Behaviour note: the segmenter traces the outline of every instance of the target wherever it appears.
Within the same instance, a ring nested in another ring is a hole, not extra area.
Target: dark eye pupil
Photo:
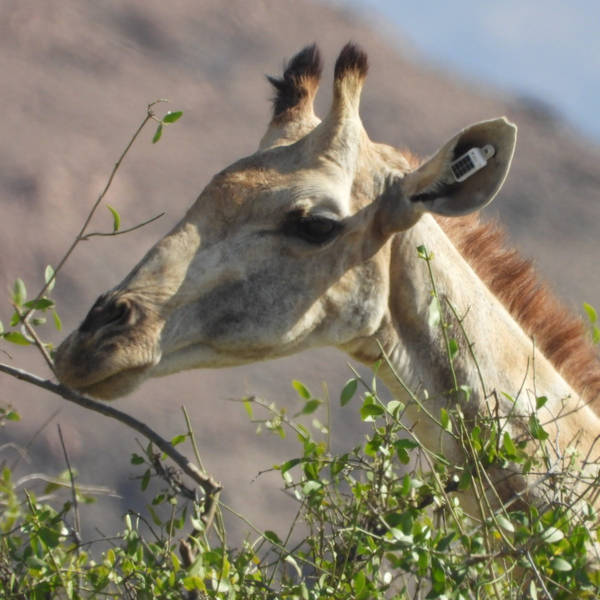
[[[324,244],[334,238],[339,232],[343,226],[342,222],[336,218],[331,218],[325,215],[307,214],[299,210],[289,212],[282,226],[282,230],[285,235],[296,238],[300,238],[306,242],[314,244]]]
[[[333,221],[329,220],[319,219],[320,220],[314,219],[316,220],[310,220],[302,225],[306,233],[315,237],[329,235],[333,230],[335,225]]]
[[[339,227],[339,223],[335,220],[322,217],[304,217],[296,223],[296,234],[309,242],[316,243],[324,243],[333,237]]]

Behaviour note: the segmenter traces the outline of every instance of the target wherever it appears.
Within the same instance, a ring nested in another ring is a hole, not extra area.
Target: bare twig
[[[148,105],[145,117],[137,128],[119,157],[116,162],[111,172],[103,189],[95,201],[83,224],[75,238],[55,268],[54,272],[36,296],[35,300],[41,299],[52,284],[57,275],[71,255],[78,243],[84,239],[86,239],[85,232],[91,221],[96,211],[103,200],[112,184],[113,180],[123,161],[136,140],[148,122],[156,119],[153,108],[157,103],[167,101],[162,99],[154,101]],[[26,321],[35,309],[30,309],[22,315],[21,320]]]
[[[18,306],[14,305],[14,308],[23,324],[28,334],[30,335],[48,366],[54,375],[56,375],[53,361],[48,352],[44,344],[37,334],[34,328],[30,323],[27,317],[30,312],[23,314]]]
[[[59,423],[57,427],[60,441],[68,471],[73,502],[74,524],[74,528],[73,526],[75,540],[77,544],[79,553],[79,545],[81,542],[81,538],[80,534],[81,530],[80,521],[79,508],[75,483],[75,479],[66,447],[62,431]]]
[[[162,217],[166,214],[164,211],[153,217],[136,225],[126,229],[120,229],[116,231],[108,232],[91,232],[82,236],[79,238],[81,241],[85,241],[93,237],[112,237],[129,233],[141,228],[157,220]]]
[[[70,488],[70,484],[68,484],[63,480],[48,476],[44,473],[31,473],[24,476],[15,481],[15,489],[22,487],[35,481],[40,481],[58,488]],[[80,493],[91,495],[103,495],[114,498],[122,499],[122,497],[114,490],[110,488],[101,486],[96,486],[80,485],[79,487]]]
[[[222,486],[210,476],[204,473],[194,464],[176,450],[171,443],[163,438],[148,426],[129,415],[104,403],[99,402],[83,395],[61,384],[46,380],[24,370],[0,363],[0,371],[54,393],[75,404],[103,415],[117,420],[147,438],[168,456],[193,480],[203,489],[205,496],[204,516],[208,527],[213,516]]]
[[[20,454],[19,457],[10,467],[13,472],[17,467],[22,459],[28,460],[28,452],[31,447],[36,439],[52,421],[61,411],[61,408],[58,408],[50,414],[38,428],[31,436],[27,442],[23,449],[23,454]]]

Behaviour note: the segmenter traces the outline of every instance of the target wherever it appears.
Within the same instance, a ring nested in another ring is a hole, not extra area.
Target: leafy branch
[[[104,187],[94,202],[79,231],[58,263],[56,267],[47,266],[46,270],[45,283],[33,300],[28,303],[25,311],[18,313],[18,317],[10,324],[14,326],[23,323],[31,336],[31,328],[27,324],[35,310],[39,309],[40,302],[49,301],[44,295],[52,289],[58,274],[62,269],[80,242],[85,241],[95,236],[113,236],[132,232],[153,222],[163,216],[164,212],[127,229],[120,231],[120,214],[112,207],[108,207],[113,217],[113,231],[105,233],[101,232],[86,232],[98,208],[105,198],[123,162],[146,125],[151,121],[158,122],[158,127],[152,141],[156,143],[161,137],[164,126],[175,122],[181,118],[182,111],[169,112],[162,118],[157,117],[155,111],[155,105],[169,101],[165,99],[160,99],[150,103],[147,107],[145,116],[138,126],[115,163],[108,177]],[[26,344],[30,341],[16,332],[4,332],[0,323],[0,334],[8,341],[20,344]],[[40,341],[35,341],[47,362],[51,365]]]
[[[211,522],[214,515],[219,494],[222,488],[218,482],[204,473],[195,465],[173,447],[172,443],[166,440],[144,423],[127,414],[105,403],[100,402],[79,393],[72,389],[45,379],[21,369],[0,362],[0,371],[33,385],[49,391],[81,407],[114,419],[142,435],[154,444],[180,467],[182,471],[198,484],[203,490],[206,498],[204,516],[207,524]]]

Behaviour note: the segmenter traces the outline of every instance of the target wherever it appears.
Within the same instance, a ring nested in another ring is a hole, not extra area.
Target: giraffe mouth
[[[55,372],[61,383],[84,394],[103,399],[113,399],[129,393],[141,384],[149,375],[150,370],[161,359],[158,344],[149,337],[121,332],[116,336],[111,336],[103,343],[96,334],[90,334],[79,329],[66,338],[56,351],[54,358]]]
[[[148,372],[152,365],[137,367],[124,370],[89,384],[83,385],[75,385],[71,386],[82,394],[87,395],[104,400],[111,400],[129,394],[141,384],[148,376]]]

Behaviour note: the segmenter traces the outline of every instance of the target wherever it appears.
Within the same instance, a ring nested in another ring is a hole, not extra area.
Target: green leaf
[[[162,526],[162,522],[159,516],[154,509],[150,504],[146,504],[146,508],[150,514],[152,519],[152,520],[156,526]]]
[[[310,414],[316,411],[320,405],[321,404],[321,400],[315,398],[310,400],[304,405],[304,406],[300,413],[301,414]]]
[[[597,318],[597,313],[594,307],[589,304],[584,302],[583,307],[587,315],[590,324],[594,324],[597,322],[598,316]]]
[[[24,306],[30,309],[41,310],[45,310],[51,307],[55,304],[53,300],[44,297],[37,300],[28,301],[24,303]]]
[[[461,475],[458,482],[458,490],[463,491],[468,490],[472,483],[472,476],[471,472],[466,468]]]
[[[401,495],[405,497],[407,497],[409,494],[412,488],[412,480],[409,474],[407,474],[409,473],[405,474],[402,480],[401,489]]]
[[[250,400],[244,399],[242,402],[247,413],[250,419],[254,418],[253,417],[253,411],[252,404]]]
[[[446,577],[443,569],[438,561],[432,561],[431,576],[435,587],[435,584],[444,584]]]
[[[376,439],[368,440],[364,447],[364,453],[371,457],[375,457],[378,451],[381,446],[381,439],[378,437],[374,438]],[[405,455],[407,453],[404,451]]]
[[[115,232],[119,231],[120,227],[121,219],[119,214],[117,210],[113,207],[107,204],[107,208],[111,213],[113,217],[113,232]]]
[[[469,402],[472,392],[472,388],[468,385],[464,384],[459,386],[459,388],[465,395],[465,402]]]
[[[135,453],[133,453],[130,460],[131,464],[138,465],[138,464],[142,464],[145,462],[144,458],[139,455]]]
[[[396,453],[398,458],[401,463],[407,465],[410,461],[410,456],[406,450],[407,449],[401,448],[396,448]]]
[[[534,580],[531,580],[529,586],[529,591],[531,599],[532,600],[538,600],[537,588]]]
[[[178,434],[180,435],[176,435],[171,441],[171,445],[175,446],[185,441],[188,436],[186,435],[188,434]]]
[[[440,411],[440,422],[444,430],[451,432],[452,430],[452,425],[450,421],[449,415],[446,409],[442,408]]]
[[[47,527],[41,527],[37,533],[44,543],[44,544],[50,548],[53,548],[57,546],[59,542],[60,536],[59,532],[54,529]]]
[[[403,530],[393,527],[389,530],[395,540],[403,544],[409,544],[409,545],[414,543],[414,537],[411,533],[407,533]]]
[[[141,491],[145,491],[148,486],[151,477],[151,473],[150,469],[147,469],[142,478],[141,483]]]
[[[356,574],[353,579],[354,594],[358,595],[361,594],[366,584],[366,577],[363,570],[359,570]]]
[[[283,560],[294,568],[298,579],[300,579],[304,576],[302,570],[295,559],[292,555],[288,554]]]
[[[283,545],[283,542],[275,532],[271,530],[266,530],[263,535],[270,542],[280,546]]]
[[[4,416],[5,419],[10,421],[14,421],[16,422],[21,420],[21,418],[20,414],[15,411],[11,410],[9,410]]]
[[[58,331],[62,331],[62,323],[60,318],[56,310],[53,310],[52,314],[55,327]]]
[[[515,403],[515,398],[505,392],[501,392],[502,395],[508,400],[513,403]]]
[[[551,562],[551,568],[556,571],[566,572],[572,570],[572,566],[565,560],[559,557],[555,557]]]
[[[298,464],[304,461],[300,458],[295,458],[287,461],[280,467],[282,475],[283,474],[285,473],[289,470]]]
[[[529,430],[533,438],[542,441],[546,440],[550,436],[544,429],[535,415],[531,415],[529,418]]]
[[[358,383],[357,379],[353,378],[348,380],[344,386],[342,390],[340,400],[341,406],[348,404],[355,394],[357,389]]]
[[[3,334],[4,339],[9,342],[17,345],[21,345],[26,346],[32,344],[24,335],[19,332],[11,331]]]
[[[509,433],[505,431],[503,438],[503,447],[506,453],[509,457],[513,457],[517,455],[517,450],[511,437]]]
[[[448,344],[448,348],[449,352],[450,360],[453,360],[457,353],[459,349],[458,344],[456,340],[452,338],[453,339],[449,339]]]
[[[201,577],[197,576],[188,576],[183,579],[183,585],[185,589],[189,591],[198,590],[205,590],[206,588],[205,584]]]
[[[48,284],[47,289],[50,292],[54,287],[56,282],[54,269],[51,265],[47,265],[45,269],[44,277],[45,279],[45,283]]]
[[[425,260],[429,260],[430,256],[427,249],[424,245],[421,245],[417,247],[417,251],[419,258],[421,258]]]
[[[561,541],[564,537],[564,533],[560,530],[554,527],[550,526],[542,533],[542,538],[543,542],[550,544],[555,543]]]
[[[303,485],[302,490],[305,496],[309,496],[322,489],[323,485],[320,481],[314,480],[309,480]]]
[[[538,410],[544,406],[547,403],[548,399],[546,396],[541,396],[537,398],[536,399],[536,409]]]
[[[295,389],[299,396],[307,400],[311,399],[312,396],[310,392],[304,384],[297,380],[292,380],[292,387]]]
[[[397,400],[392,400],[387,404],[386,408],[389,414],[390,414],[395,418],[397,418],[400,412],[404,410],[405,404]]]
[[[514,525],[504,516],[500,514],[496,516],[496,519],[498,523],[502,528],[511,533],[515,531]]]
[[[12,302],[18,307],[22,306],[26,299],[27,295],[26,287],[23,280],[21,278],[17,278],[14,284],[13,289]]]
[[[457,532],[452,532],[441,539],[438,543],[436,549],[439,552],[445,552],[450,546],[452,542],[457,535]]]
[[[159,124],[154,135],[152,139],[152,143],[155,144],[159,141],[162,135],[163,125],[164,124],[160,123]]]
[[[173,123],[180,119],[183,113],[182,111],[174,111],[172,112],[170,111],[163,117],[162,122],[165,123]]]
[[[370,422],[375,421],[376,418],[384,414],[384,409],[380,406],[378,404],[374,404],[371,397],[367,397],[360,411],[361,419],[366,422]]]
[[[418,447],[419,445],[417,442],[411,439],[407,438],[403,438],[398,440],[394,443],[394,445],[397,449],[399,447],[407,449],[413,449]]]

